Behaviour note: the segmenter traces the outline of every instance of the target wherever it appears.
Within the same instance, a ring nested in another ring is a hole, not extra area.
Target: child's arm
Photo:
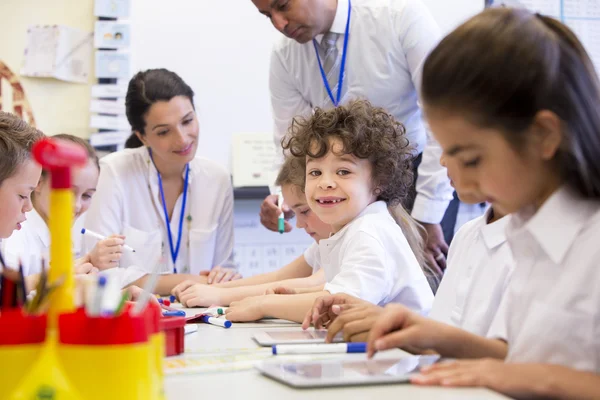
[[[480,358],[489,357],[499,359],[505,359],[507,352],[507,344],[501,340],[493,339],[488,339],[422,316],[399,304],[389,304],[373,326],[369,335],[368,353],[371,357],[375,352],[393,348],[401,348],[410,352],[420,354],[428,350],[433,350],[444,357],[457,358]]]
[[[155,287],[153,293],[163,296],[170,295],[174,287],[187,280],[195,281],[196,283],[205,284],[207,283],[207,277],[189,274],[167,274],[159,276]],[[145,287],[145,284],[150,275],[147,274],[125,286],[126,287],[132,286]]]
[[[297,278],[303,278],[311,276],[312,272],[312,268],[306,261],[303,255],[301,255],[290,263],[283,267],[275,271],[237,280],[219,284],[215,286],[226,288],[230,288],[243,286],[256,285],[287,280]]]
[[[171,292],[187,307],[207,307],[213,304],[228,305],[235,301],[243,300],[248,297],[264,295],[270,288],[284,286],[294,288],[314,288],[316,284],[320,286],[321,291],[325,280],[324,272],[320,271],[311,276],[303,278],[288,279],[280,282],[268,283],[257,285],[227,288],[204,285],[199,285],[192,282],[184,282],[176,286]]]
[[[593,373],[579,371],[558,365],[542,364],[508,364],[499,360],[485,359],[483,360],[468,360],[449,363],[441,363],[428,368],[422,371],[421,375],[414,377],[412,383],[428,385],[439,385],[457,387],[485,387],[513,398],[522,399],[540,398],[565,399],[600,399],[600,376]]]
[[[306,313],[311,307],[315,300],[320,297],[330,293],[326,291],[308,293],[291,295],[267,295],[247,298],[238,302],[233,302],[226,311],[227,320],[236,321],[254,321],[262,318],[269,317],[284,319],[297,322],[302,322]]]

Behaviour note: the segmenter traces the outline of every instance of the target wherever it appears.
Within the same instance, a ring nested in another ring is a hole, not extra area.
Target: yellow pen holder
[[[67,378],[85,400],[126,399],[130,400],[141,399],[159,400],[155,368],[150,361],[154,359],[155,350],[148,336],[147,322],[144,315],[132,316],[128,311],[117,317],[88,317],[82,309],[72,314],[64,314],[59,317],[59,336],[58,357]]]
[[[45,315],[41,316],[30,316],[24,315],[20,309],[3,311],[0,317],[0,359],[5,367],[0,375],[0,398],[8,398],[10,394],[14,391],[19,383],[29,372],[31,367],[39,356],[46,337],[46,333],[47,319]]]

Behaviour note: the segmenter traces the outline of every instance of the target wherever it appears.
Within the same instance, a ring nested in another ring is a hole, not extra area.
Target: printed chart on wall
[[[591,58],[597,71],[600,71],[600,0],[594,0],[497,0],[493,2],[493,6],[503,5],[514,7],[519,6],[524,7],[532,11],[559,19],[573,30],[583,44]]]

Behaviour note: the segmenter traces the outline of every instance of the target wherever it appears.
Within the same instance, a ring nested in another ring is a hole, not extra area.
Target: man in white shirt
[[[424,225],[428,233],[427,251],[429,262],[444,269],[447,246],[439,224],[452,197],[452,191],[444,169],[439,163],[441,149],[427,132],[418,103],[418,95],[423,63],[430,50],[436,45],[440,37],[439,29],[426,8],[419,0],[263,0],[251,0],[260,12],[269,18],[275,27],[286,36],[275,45],[271,56],[270,88],[275,126],[275,142],[278,147],[293,118],[298,115],[309,116],[314,107],[328,108],[358,98],[368,99],[373,104],[384,108],[405,125],[410,142],[420,162],[416,186],[417,194],[412,207],[412,216]],[[268,196],[261,206],[261,223],[271,230],[277,230],[278,209],[275,196]],[[286,232],[292,225],[286,224]]]

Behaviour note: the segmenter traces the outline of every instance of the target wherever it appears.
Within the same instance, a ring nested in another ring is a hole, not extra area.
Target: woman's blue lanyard
[[[316,40],[313,38],[313,44],[315,48],[318,63],[323,81],[328,94],[334,106],[337,107],[339,104],[341,97],[344,75],[347,51],[351,13],[351,2],[352,1],[348,0],[348,11],[347,22],[345,30],[342,56],[340,69],[338,81],[338,88],[335,100],[334,98],[327,77],[322,65],[319,54]]]
[[[183,222],[187,198],[187,194],[189,181],[189,164],[186,164],[186,168],[185,175],[183,193],[183,198],[179,222],[177,242],[174,248],[172,234],[170,226],[169,219],[162,182],[162,179],[160,173],[157,169],[159,187],[163,208],[170,249],[172,261],[173,263],[174,273],[177,274],[176,262],[181,244]],[[155,167],[156,167],[153,160],[151,149],[149,149],[150,157]]]

